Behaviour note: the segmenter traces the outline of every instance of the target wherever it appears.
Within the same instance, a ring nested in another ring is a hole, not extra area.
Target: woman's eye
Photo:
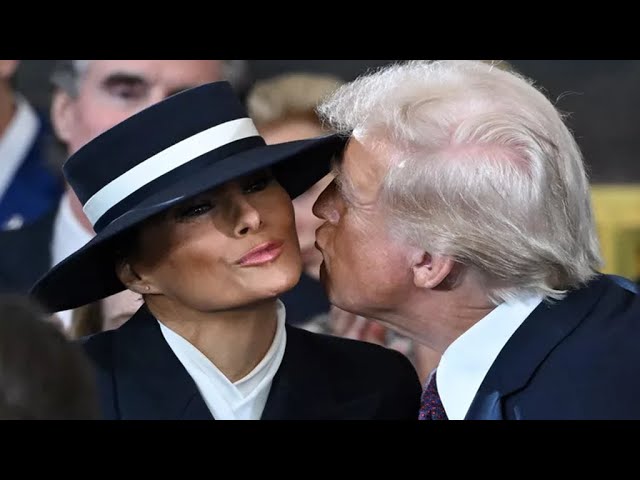
[[[255,179],[250,182],[244,189],[246,193],[252,193],[264,190],[269,184],[273,179],[273,177],[265,175]]]
[[[179,212],[179,218],[192,218],[200,216],[205,214],[210,211],[213,207],[213,203],[203,203],[199,204],[193,205],[186,207]]]

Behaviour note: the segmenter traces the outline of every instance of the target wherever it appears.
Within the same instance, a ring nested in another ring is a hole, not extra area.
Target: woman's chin
[[[260,290],[264,291],[266,296],[271,297],[277,297],[294,288],[299,281],[301,272],[301,270],[299,269],[295,271],[281,272],[280,274],[271,276],[259,285]]]

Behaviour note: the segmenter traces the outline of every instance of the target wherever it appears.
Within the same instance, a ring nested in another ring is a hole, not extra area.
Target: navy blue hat
[[[124,231],[184,200],[236,178],[267,167],[271,168],[279,182],[293,198],[302,193],[329,172],[330,158],[344,147],[345,139],[336,135],[269,145],[260,136],[242,104],[228,82],[216,82],[190,89],[170,97],[134,115],[98,136],[69,158],[63,168],[65,177],[83,205],[84,212],[93,225],[96,236],[83,247],[55,266],[32,286],[31,294],[39,303],[52,312],[75,308],[101,299],[126,289],[115,273],[113,242]]]

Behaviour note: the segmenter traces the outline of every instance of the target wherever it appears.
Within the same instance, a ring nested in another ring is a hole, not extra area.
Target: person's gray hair
[[[55,63],[51,76],[51,81],[55,87],[59,88],[68,94],[75,97],[78,94],[80,83],[90,64],[91,60],[58,60]],[[250,83],[249,74],[248,60],[221,60],[222,64],[222,71],[223,79],[228,81],[239,92],[243,92]]]
[[[519,75],[480,61],[413,61],[389,66],[361,77],[340,89],[319,108],[320,115],[338,132],[385,147],[379,151],[388,152],[389,167],[381,187],[379,199],[387,210],[390,227],[406,241],[430,253],[451,256],[483,279],[491,299],[496,303],[523,295],[540,294],[547,298],[562,298],[566,291],[588,281],[596,275],[601,263],[598,241],[592,211],[589,184],[579,147],[558,110],[530,81]]]

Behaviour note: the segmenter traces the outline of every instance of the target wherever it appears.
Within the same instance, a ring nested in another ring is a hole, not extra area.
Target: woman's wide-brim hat
[[[228,82],[215,82],[183,91],[141,111],[98,136],[69,158],[63,167],[64,175],[81,202],[85,214],[92,224],[96,234],[87,244],[58,264],[38,280],[31,290],[32,297],[51,313],[88,304],[126,289],[115,273],[113,245],[122,233],[155,215],[187,199],[234,179],[269,167],[292,198],[304,192],[329,172],[331,158],[344,147],[345,139],[334,135],[270,145],[266,144]]]

